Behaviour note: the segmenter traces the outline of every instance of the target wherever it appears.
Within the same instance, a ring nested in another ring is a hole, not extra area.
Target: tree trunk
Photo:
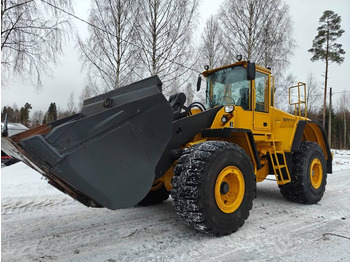
[[[114,89],[115,89],[119,88],[120,84],[120,75],[121,57],[121,23],[120,25],[121,18],[121,14],[119,13],[116,15],[118,16],[117,27],[117,34],[116,38],[117,44],[116,48],[117,53],[116,70],[115,80]],[[121,9],[119,5],[119,10]]]
[[[324,95],[323,112],[323,117],[322,122],[323,128],[325,131],[326,123],[326,105],[327,91],[327,87],[328,71],[328,58],[326,58],[326,63],[325,78],[325,82]]]
[[[253,9],[254,5],[255,4],[251,3],[249,5],[249,21],[248,36],[249,34],[248,42],[247,59],[248,61],[251,60],[252,56],[253,42],[253,17],[254,13]]]
[[[331,137],[332,132],[330,131],[332,130],[331,126],[332,126],[331,122],[332,106],[332,87],[330,87],[330,91],[329,106],[329,114],[328,131],[328,138],[329,146],[331,147],[332,142]]]
[[[156,54],[157,50],[157,42],[158,38],[157,31],[157,25],[158,9],[159,7],[157,3],[155,1],[153,6],[154,10],[154,15],[152,23],[152,63],[152,75],[156,75],[158,73],[157,70],[157,58]]]
[[[347,126],[346,125],[346,112],[344,108],[344,144],[343,145],[344,149],[348,148],[346,146],[346,133],[347,135],[346,130]]]
[[[329,56],[328,58],[329,50],[329,30],[327,33],[326,48],[325,63],[326,61],[325,78],[325,82],[324,97],[323,114],[323,122],[322,122],[324,130],[325,130],[326,120],[326,102],[327,90],[328,70]]]

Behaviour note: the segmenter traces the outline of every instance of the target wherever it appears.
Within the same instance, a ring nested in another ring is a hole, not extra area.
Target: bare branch
[[[24,78],[34,81],[38,88],[41,83],[41,73],[48,74],[49,70],[48,64],[51,62],[55,63],[57,57],[62,51],[62,45],[64,40],[69,37],[70,23],[69,19],[65,17],[54,8],[46,5],[43,2],[30,0],[2,0],[1,25],[1,44],[2,58],[1,62],[3,66],[2,73],[3,84],[15,73]],[[71,0],[48,0],[47,2],[57,6],[72,9],[71,4]],[[36,81],[31,77],[36,77]]]

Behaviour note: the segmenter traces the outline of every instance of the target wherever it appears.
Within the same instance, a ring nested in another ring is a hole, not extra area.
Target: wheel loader
[[[274,98],[274,78],[271,74],[271,70],[247,61],[239,61],[233,64],[214,69],[207,68],[202,74],[206,79],[206,105],[196,102],[185,106],[186,97],[183,93],[173,94],[168,101],[162,93],[162,82],[155,76],[86,100],[80,113],[9,137],[2,137],[2,149],[41,173],[50,184],[88,207],[104,207],[112,210],[140,205],[152,205],[166,200],[171,194],[177,214],[189,225],[200,232],[218,236],[231,234],[244,224],[249,215],[256,193],[256,183],[264,181],[269,174],[274,175],[282,196],[288,200],[308,204],[318,203],[325,191],[327,173],[332,173],[332,156],[324,131],[319,124],[307,118],[306,97],[306,87],[304,82],[290,88],[289,101],[294,109],[294,114],[285,112],[276,108]]]

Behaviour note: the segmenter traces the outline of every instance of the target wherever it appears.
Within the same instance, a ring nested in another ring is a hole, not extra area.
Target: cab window
[[[268,75],[264,74],[260,72],[256,72],[255,84],[256,98],[256,106],[255,111],[264,112],[268,112],[269,104],[269,80]]]
[[[245,68],[241,66],[236,67],[228,68],[217,71],[213,73],[207,77],[207,107],[211,108],[218,105],[224,105],[233,104],[241,107],[245,110],[251,110],[251,81],[247,80],[247,73]]]

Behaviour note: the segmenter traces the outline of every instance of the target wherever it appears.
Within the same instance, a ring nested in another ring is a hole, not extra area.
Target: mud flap
[[[161,83],[157,76],[144,80],[85,101],[82,111],[78,117],[64,121],[59,124],[52,124],[52,129],[48,133],[29,136],[17,141],[13,138],[11,142],[24,155],[22,159],[28,159],[29,164],[33,164],[41,169],[43,174],[49,178],[49,182],[86,205],[91,206],[98,205],[113,209],[129,207],[138,203],[148,192],[152,185],[155,174],[155,168],[165,148],[171,137],[172,123],[172,109],[160,90]],[[90,199],[93,204],[89,204]]]

